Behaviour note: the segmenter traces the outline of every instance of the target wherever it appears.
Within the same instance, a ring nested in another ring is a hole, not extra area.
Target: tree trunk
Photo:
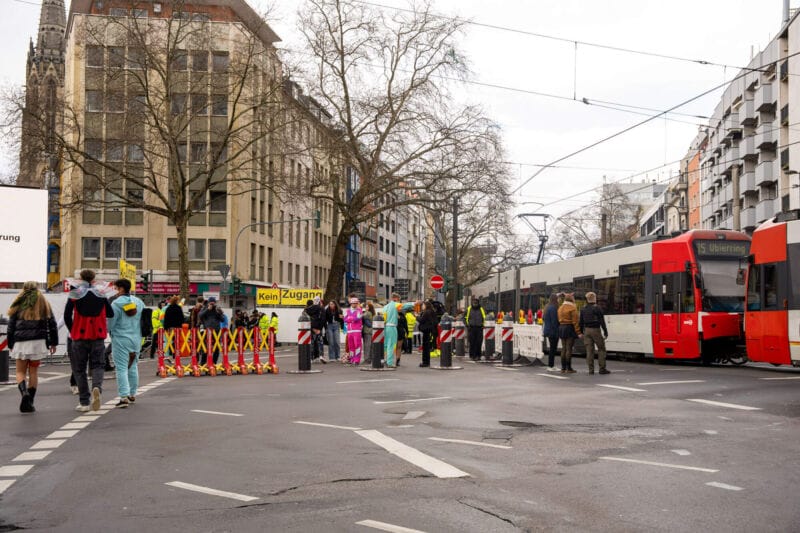
[[[329,277],[327,281],[326,288],[324,296],[326,301],[334,299],[338,301],[342,294],[343,289],[342,283],[345,272],[346,263],[347,245],[351,235],[347,232],[343,230],[338,234],[333,252]]]
[[[179,272],[180,294],[181,298],[188,300],[189,296],[189,269],[188,246],[188,217],[183,217],[174,221],[177,233],[177,238],[179,257]]]

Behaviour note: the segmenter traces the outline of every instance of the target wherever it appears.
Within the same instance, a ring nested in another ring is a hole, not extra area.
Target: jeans
[[[81,405],[89,405],[91,395],[88,383],[87,372],[87,365],[91,372],[92,376],[92,386],[98,388],[102,391],[105,361],[105,348],[103,340],[72,340],[72,353],[70,357],[71,368],[79,389],[79,400]]]
[[[312,329],[311,347],[312,353],[312,359],[318,359],[324,355],[324,344],[323,337],[321,332],[316,333]]]
[[[362,328],[363,360],[364,363],[370,363],[371,361],[372,334],[372,329]]]
[[[330,324],[326,329],[326,335],[328,340],[329,348],[329,360],[340,360],[340,347],[339,343],[340,329],[337,324]]]
[[[559,338],[556,334],[553,336],[547,336],[548,350],[548,367],[554,367],[555,355],[556,355]]]

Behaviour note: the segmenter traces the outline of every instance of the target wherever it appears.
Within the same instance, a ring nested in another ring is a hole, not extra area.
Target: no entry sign
[[[436,290],[442,289],[444,286],[444,280],[443,276],[435,275],[430,278],[430,287]]]

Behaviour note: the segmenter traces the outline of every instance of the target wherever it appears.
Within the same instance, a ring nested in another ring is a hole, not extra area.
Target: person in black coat
[[[554,366],[559,338],[558,303],[558,298],[556,294],[551,294],[549,298],[549,302],[545,308],[543,314],[543,336],[547,339],[548,349],[548,371],[553,372],[557,370]]]
[[[438,323],[438,319],[432,305],[428,300],[422,303],[422,310],[417,323],[418,328],[422,335],[422,363],[418,366],[423,367],[430,367],[430,353],[432,348]]]
[[[169,305],[165,308],[163,322],[164,329],[167,330],[175,328],[180,329],[185,321],[183,310],[179,304],[180,298],[179,296],[173,296],[170,300]]]
[[[325,327],[325,310],[321,305],[321,300],[316,296],[314,300],[307,300],[304,312],[309,318],[312,337],[312,360],[317,360],[326,364],[324,357],[324,348],[323,331]]]
[[[16,361],[16,382],[21,395],[20,411],[24,413],[35,412],[34,401],[38,385],[38,369],[42,359],[48,351],[53,354],[58,344],[58,328],[51,308],[44,296],[38,289],[38,284],[32,280],[23,284],[23,289],[13,302],[9,310],[9,319],[7,331],[8,345],[12,356]],[[26,385],[26,377],[30,378]]]

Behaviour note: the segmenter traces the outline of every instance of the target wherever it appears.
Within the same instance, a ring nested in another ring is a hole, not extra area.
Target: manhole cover
[[[506,426],[522,428],[530,428],[535,427],[538,425],[533,423],[521,421],[499,421],[500,424]]]

